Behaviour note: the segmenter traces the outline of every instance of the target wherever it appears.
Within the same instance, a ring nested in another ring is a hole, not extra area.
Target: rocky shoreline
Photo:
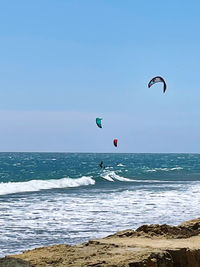
[[[67,245],[56,245],[30,250],[18,255],[7,256],[1,259],[0,260],[0,267],[45,267],[50,266],[57,267],[72,266],[83,267],[89,266],[129,267],[200,267],[200,218],[198,218],[181,224],[177,226],[161,225],[156,224],[152,225],[144,225],[140,227],[135,231],[130,229],[118,232],[105,238],[94,240],[81,244],[73,246]]]

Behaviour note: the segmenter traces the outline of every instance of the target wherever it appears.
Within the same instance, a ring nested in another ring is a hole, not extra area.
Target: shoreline
[[[174,267],[178,266],[183,267],[196,267],[200,266],[200,218],[198,218],[193,220],[187,221],[177,226],[170,226],[165,224],[161,225],[157,224],[147,225],[143,225],[135,230],[124,230],[100,239],[90,240],[84,243],[76,245],[55,245],[28,250],[19,255],[10,255],[0,259],[0,267],[45,267],[50,266],[54,267],[75,266],[79,267],[88,266],[110,266],[120,267],[125,266],[138,267],[142,266],[151,267]]]

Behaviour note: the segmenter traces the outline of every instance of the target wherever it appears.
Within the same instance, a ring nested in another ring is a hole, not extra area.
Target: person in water
[[[102,160],[99,164],[100,167],[103,168],[103,162]]]

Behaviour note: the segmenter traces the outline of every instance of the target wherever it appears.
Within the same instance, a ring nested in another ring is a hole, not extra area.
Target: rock
[[[2,259],[0,259],[0,267],[31,267],[31,264],[29,262],[16,258],[6,257]]]
[[[135,231],[130,229],[118,232],[114,234],[104,238],[96,240],[91,240],[85,243],[73,246],[65,245],[57,245],[30,250],[18,255],[14,255],[0,259],[0,267],[64,267],[68,266],[75,267],[88,267],[86,266],[103,267],[107,266],[110,267],[200,267],[200,218],[177,225],[179,226],[161,225],[156,224],[148,225],[144,225],[140,227]]]

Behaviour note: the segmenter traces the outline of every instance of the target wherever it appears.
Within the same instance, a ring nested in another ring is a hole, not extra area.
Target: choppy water
[[[90,154],[68,153],[0,153],[0,256],[21,252],[27,249],[61,243],[74,244],[83,242],[89,239],[102,237],[120,230],[130,228],[134,229],[142,224],[157,223],[179,224],[183,221],[200,216],[200,154]],[[98,164],[103,159],[106,169],[101,169]]]

